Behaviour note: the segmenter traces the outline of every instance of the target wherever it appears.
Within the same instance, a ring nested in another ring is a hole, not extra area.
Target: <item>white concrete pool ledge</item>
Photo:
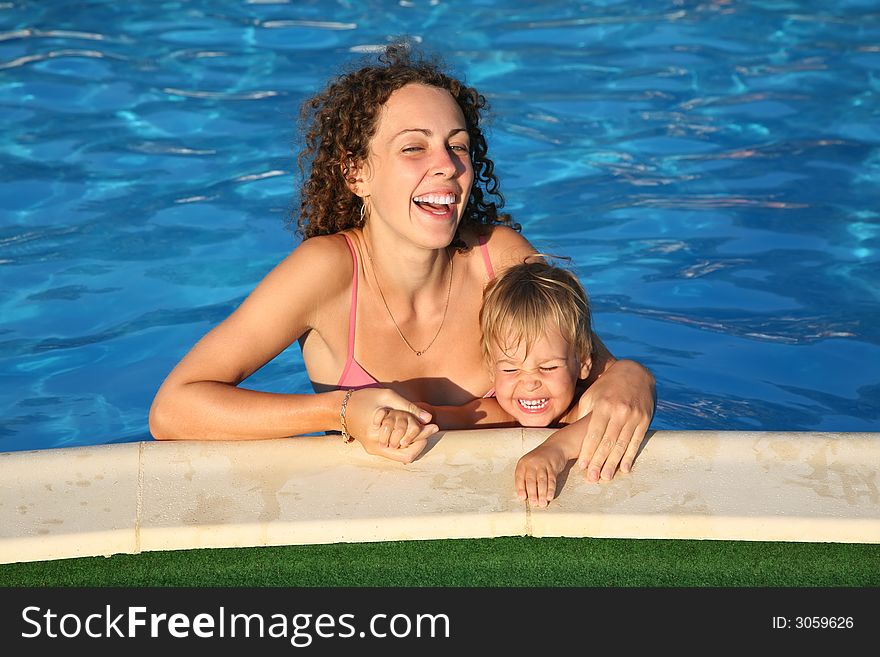
[[[587,482],[578,470],[571,470],[549,508],[531,508],[514,496],[513,475],[516,460],[550,434],[548,429],[494,429],[440,433],[417,462],[406,465],[367,455],[357,444],[346,445],[336,436],[238,442],[147,442],[0,454],[0,564],[163,550],[399,540],[536,536],[880,543],[880,433],[652,431],[631,473],[597,484]]]

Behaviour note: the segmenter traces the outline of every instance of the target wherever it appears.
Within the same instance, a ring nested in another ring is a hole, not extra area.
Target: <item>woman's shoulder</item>
[[[334,289],[348,286],[353,272],[352,257],[344,237],[340,234],[312,237],[302,241],[282,260],[268,276],[266,280],[275,279],[284,285],[296,285],[301,293],[307,293],[310,289],[314,291],[320,290],[322,294],[332,293]]]
[[[341,258],[351,262],[351,253],[346,239],[342,233],[329,235],[315,236],[304,240],[293,248],[289,254],[282,262],[290,262],[296,265],[305,265],[318,268],[322,273],[327,270],[335,270],[339,268]]]

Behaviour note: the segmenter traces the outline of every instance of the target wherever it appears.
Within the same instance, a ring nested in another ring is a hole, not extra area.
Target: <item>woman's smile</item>
[[[434,192],[420,195],[413,198],[413,203],[422,211],[439,219],[451,219],[456,205],[456,194],[452,193],[440,193]]]

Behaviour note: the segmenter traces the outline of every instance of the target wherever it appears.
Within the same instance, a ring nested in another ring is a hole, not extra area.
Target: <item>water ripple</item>
[[[353,30],[358,28],[357,23],[349,23],[329,21],[291,20],[271,20],[262,22],[261,21],[260,26],[269,29],[273,29],[293,27],[304,27],[333,30]]]
[[[632,306],[623,301],[619,301],[613,306],[613,311],[628,313],[703,330],[707,330],[759,341],[789,344],[808,344],[831,338],[855,338],[866,339],[858,317],[849,318],[801,315],[728,317],[713,317],[708,309],[699,309],[699,316],[654,308]],[[593,299],[597,311],[606,312],[612,309],[608,302],[609,297],[604,296]]]
[[[687,12],[680,10],[678,11],[657,14],[592,16],[558,20],[539,20],[523,22],[510,22],[505,25],[510,29],[545,29],[601,25],[622,24],[627,25],[641,23],[654,23],[668,21],[678,21],[687,16]]]
[[[261,90],[244,93],[214,92],[205,91],[185,90],[176,88],[166,87],[161,90],[170,95],[195,98],[215,99],[226,100],[257,100],[282,95],[282,93],[274,90]]]
[[[77,57],[99,59],[109,59],[126,60],[127,58],[116,54],[93,50],[64,49],[24,56],[4,62],[0,62],[0,70],[20,67],[37,62],[66,57]]]
[[[663,196],[652,196],[634,195],[625,200],[619,207],[633,206],[642,207],[692,209],[701,209],[746,207],[790,210],[808,208],[810,204],[780,201],[731,195],[695,195],[679,196],[668,194]]]
[[[131,39],[124,37],[108,37],[99,33],[63,30],[42,30],[30,28],[24,28],[24,29],[0,33],[0,42],[10,40],[33,38],[53,38],[76,39],[103,41],[108,41],[122,43],[132,43]]]
[[[132,151],[150,154],[192,155],[196,156],[211,155],[217,154],[216,149],[197,149],[173,145],[167,145],[152,141],[150,142],[144,142],[129,144],[128,147]]]
[[[248,182],[281,176],[290,174],[290,172],[282,170],[271,170],[261,173],[244,175],[233,179],[234,182]]]

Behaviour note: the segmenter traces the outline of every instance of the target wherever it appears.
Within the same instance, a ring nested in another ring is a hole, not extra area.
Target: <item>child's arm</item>
[[[515,483],[518,499],[529,502],[532,506],[545,507],[555,497],[557,477],[570,461],[578,458],[583,440],[589,426],[590,416],[586,416],[558,430],[547,438],[543,443],[520,458],[515,469]]]
[[[431,413],[433,422],[437,424],[441,430],[449,430],[483,428],[513,427],[518,426],[514,419],[502,409],[494,397],[479,398],[458,406],[452,405],[437,406],[424,403],[416,403],[419,407]]]

